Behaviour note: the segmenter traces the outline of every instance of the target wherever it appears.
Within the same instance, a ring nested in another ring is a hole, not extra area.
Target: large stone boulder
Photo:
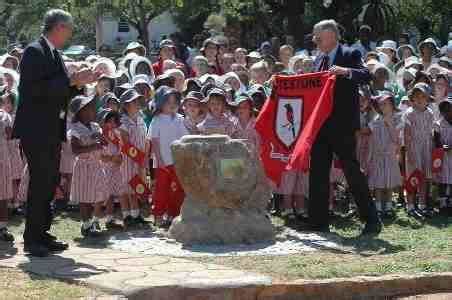
[[[171,145],[176,172],[186,194],[181,211],[181,215],[174,220],[170,228],[170,235],[178,241],[186,244],[209,243],[252,243],[258,241],[273,239],[275,234],[274,229],[270,221],[266,216],[266,202],[272,196],[260,162],[256,156],[255,151],[242,140],[235,140],[223,135],[213,135],[209,136],[186,136]]]

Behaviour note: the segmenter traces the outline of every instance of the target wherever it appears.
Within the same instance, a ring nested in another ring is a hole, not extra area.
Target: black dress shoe
[[[383,225],[382,225],[381,221],[377,221],[379,222],[367,222],[361,234],[363,236],[377,236],[381,233]]]
[[[67,243],[60,241],[56,241],[49,241],[44,244],[48,249],[51,252],[61,252],[66,250],[70,247],[69,246]]]
[[[57,239],[57,237],[47,232],[45,232],[42,237],[44,241],[56,241]]]
[[[330,233],[330,230],[329,225],[320,225],[312,224],[308,222],[303,222],[299,221],[301,222],[297,222],[297,229],[303,231],[307,231],[323,233]]]
[[[49,249],[43,245],[39,244],[34,244],[30,245],[24,245],[24,252],[26,252],[35,257],[47,257],[49,254]]]

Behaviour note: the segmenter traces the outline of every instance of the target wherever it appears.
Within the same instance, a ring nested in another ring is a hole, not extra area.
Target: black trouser
[[[327,121],[320,131],[311,151],[310,176],[309,218],[311,223],[317,226],[325,227],[329,225],[329,213],[328,209],[330,189],[329,184],[333,153],[335,153],[341,164],[348,184],[352,194],[356,202],[361,219],[365,222],[377,222],[378,219],[375,204],[371,199],[367,179],[360,169],[356,154],[356,139],[353,131],[345,132],[338,131],[331,123]]]
[[[40,141],[30,140],[21,140],[21,146],[27,160],[29,173],[29,182],[28,191],[25,229],[23,237],[25,243],[42,243],[44,233],[50,229],[52,218],[50,205],[58,182],[58,175],[60,155],[60,143],[48,144],[44,139]]]

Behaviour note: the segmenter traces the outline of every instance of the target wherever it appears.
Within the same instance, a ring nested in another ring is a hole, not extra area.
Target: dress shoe
[[[54,240],[56,241],[46,241],[48,242],[44,243],[45,247],[47,247],[50,252],[61,252],[66,250],[70,247],[69,246],[67,243],[60,241]]]
[[[42,236],[43,240],[48,241],[56,241],[57,239],[57,237],[47,232],[45,232]]]
[[[330,230],[329,225],[322,225],[312,224],[308,222],[304,222],[300,221],[298,222],[297,223],[297,229],[303,231],[307,231],[323,233],[330,233]]]
[[[29,245],[25,244],[24,247],[24,252],[26,252],[35,257],[47,257],[49,254],[49,249],[43,245],[39,244],[33,244]]]
[[[361,234],[363,236],[377,236],[381,233],[383,225],[382,225],[381,221],[378,220],[377,222],[367,222]]]

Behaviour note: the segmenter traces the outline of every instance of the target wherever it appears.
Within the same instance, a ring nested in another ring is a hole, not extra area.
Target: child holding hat
[[[156,226],[167,226],[171,224],[172,220],[180,214],[180,210],[184,197],[184,193],[175,172],[173,159],[170,146],[173,142],[188,134],[188,131],[185,126],[183,116],[177,113],[179,106],[181,95],[176,89],[165,86],[162,86],[157,89],[154,101],[154,116],[146,139],[152,143],[153,160],[155,171],[155,190],[153,200],[153,212]],[[168,214],[165,221],[164,214]]]
[[[101,154],[106,143],[102,136],[102,131],[99,125],[95,123],[96,115],[94,96],[89,97],[77,96],[70,102],[70,110],[73,115],[73,124],[68,134],[70,138],[73,153],[76,157],[73,172],[73,176],[71,188],[71,202],[79,203],[81,219],[82,219],[81,230],[81,234],[85,237],[95,237],[99,235],[101,230],[99,220],[102,216],[102,206],[106,199],[106,177],[101,160]]]
[[[416,170],[420,171],[424,179],[418,187],[419,201],[418,210],[415,210],[415,202],[414,204],[415,195],[410,193],[407,196],[407,210],[410,216],[417,216],[420,214],[425,217],[432,217],[432,210],[427,207],[427,200],[429,187],[429,183],[432,177],[432,152],[433,148],[432,141],[432,136],[434,120],[434,116],[432,111],[428,106],[431,96],[430,87],[425,83],[417,83],[409,93],[409,97],[414,101],[414,106],[409,108],[404,115],[404,141],[406,148],[406,157],[407,179]]]

